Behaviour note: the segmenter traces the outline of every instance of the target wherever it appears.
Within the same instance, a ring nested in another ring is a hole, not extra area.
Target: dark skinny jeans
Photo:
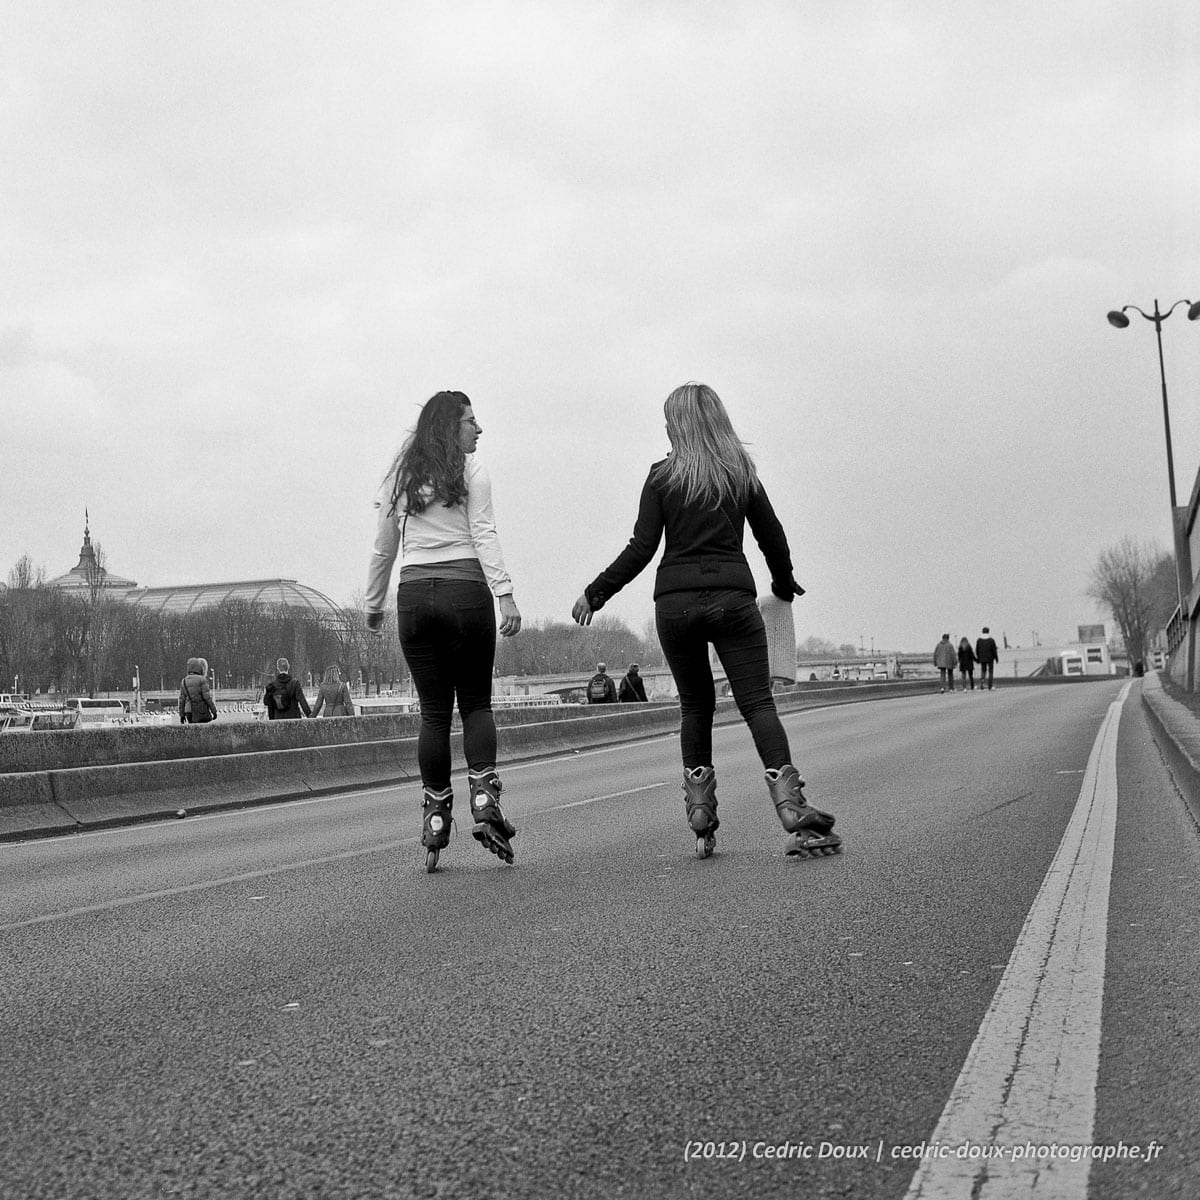
[[[771,691],[765,626],[754,596],[735,590],[699,590],[664,594],[656,602],[656,625],[661,645],[678,688],[681,711],[681,748],[684,767],[688,769],[712,765],[712,732],[716,695],[709,654],[710,642],[724,668],[738,708],[748,726],[764,768],[777,769],[791,762],[789,743],[778,715]]]
[[[434,579],[401,583],[396,594],[400,643],[422,706],[417,758],[423,785],[438,792],[450,787],[451,765],[450,735],[453,710],[456,698],[463,728],[463,748],[469,770],[479,772],[495,766],[497,745],[496,727],[491,704],[497,621],[492,596],[484,583]]]

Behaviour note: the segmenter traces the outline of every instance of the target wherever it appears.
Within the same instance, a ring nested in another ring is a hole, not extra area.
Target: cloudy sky
[[[1193,0],[849,3],[821,0],[273,3],[0,1],[0,576],[25,552],[53,576],[75,565],[86,507],[111,569],[146,585],[289,576],[347,602],[364,587],[377,483],[425,397],[445,386],[468,391],[482,425],[504,549],[525,618],[568,619],[574,596],[626,543],[646,467],[666,450],[661,401],[677,383],[699,378],[721,393],[787,528],[805,597],[796,611],[798,634],[914,651],[987,623],[1016,645],[1071,636],[1078,623],[1103,617],[1083,594],[1098,553],[1127,535],[1169,546],[1168,483],[1153,325],[1111,329],[1107,309],[1200,298],[1200,8]],[[1179,494],[1186,500],[1200,465],[1200,328],[1178,310],[1163,329]],[[639,628],[651,612],[652,569],[606,610]]]

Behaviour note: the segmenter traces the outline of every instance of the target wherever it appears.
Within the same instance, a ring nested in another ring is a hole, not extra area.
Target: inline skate
[[[515,827],[506,819],[501,810],[499,800],[502,785],[495,770],[491,769],[480,773],[469,772],[470,802],[471,812],[475,822],[471,835],[486,848],[508,864],[513,864],[514,856],[510,840],[516,833]]]
[[[685,811],[689,825],[697,837],[697,857],[706,858],[711,856],[715,847],[715,835],[720,823],[716,813],[717,806],[715,772],[712,766],[685,769],[682,788],[685,794]]]
[[[422,846],[426,848],[426,873],[433,873],[437,867],[440,851],[448,845],[450,838],[453,796],[450,787],[440,792],[425,787],[423,803],[423,823],[421,839]]]
[[[809,806],[803,792],[804,783],[795,767],[789,764],[777,770],[767,770],[766,779],[770,795],[785,831],[793,836],[786,851],[789,856],[830,855],[840,852],[842,841],[840,836],[832,832],[836,817]]]

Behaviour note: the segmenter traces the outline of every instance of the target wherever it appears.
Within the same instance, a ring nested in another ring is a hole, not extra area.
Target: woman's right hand
[[[593,611],[587,598],[586,593],[583,593],[576,601],[572,611],[572,616],[575,621],[582,626],[590,625],[593,615]]]
[[[521,630],[521,616],[512,595],[507,594],[499,597],[499,605],[501,617],[501,621],[498,632],[504,637],[515,636]]]

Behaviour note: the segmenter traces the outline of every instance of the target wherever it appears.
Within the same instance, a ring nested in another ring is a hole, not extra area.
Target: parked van
[[[99,724],[123,718],[127,715],[125,706],[120,700],[79,697],[70,697],[65,702],[65,709],[78,712],[78,725]]]

